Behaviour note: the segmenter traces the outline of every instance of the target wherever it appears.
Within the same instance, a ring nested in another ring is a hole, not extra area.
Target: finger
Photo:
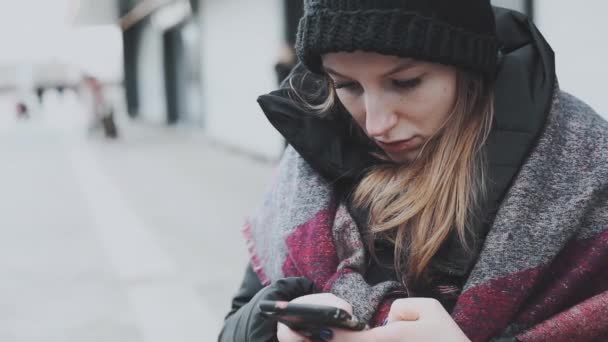
[[[366,339],[361,341],[429,341],[420,336],[419,329],[420,325],[416,322],[410,322],[399,321],[383,326],[374,328],[368,331],[365,337]]]
[[[391,306],[387,321],[388,323],[398,321],[417,321],[427,314],[432,314],[433,311],[439,309],[444,309],[437,300],[429,298],[405,298],[401,299],[395,300]]]
[[[412,303],[408,302],[404,300],[398,299],[393,302],[390,309],[387,319],[385,322],[386,324],[399,321],[415,321],[419,319],[420,315],[419,308]]]
[[[278,323],[277,330],[277,337],[278,341],[283,342],[311,342],[311,340],[295,332],[285,325],[281,323]]]
[[[380,328],[374,328],[361,331],[353,331],[338,329],[334,329],[334,336],[331,340],[331,342],[358,342],[381,341],[398,341],[391,335],[378,330]]]
[[[403,311],[399,310],[401,311],[393,312],[389,313],[388,318],[386,322],[388,324],[393,322],[402,321],[416,321],[420,319],[420,313],[414,310],[409,310]]]

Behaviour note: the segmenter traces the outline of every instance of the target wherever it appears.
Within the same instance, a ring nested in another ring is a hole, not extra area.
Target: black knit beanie
[[[311,72],[322,73],[321,55],[331,52],[350,52],[358,50],[411,58],[455,66],[493,76],[497,65],[498,45],[493,11],[489,0],[305,0],[305,13],[300,21],[296,44],[296,51],[299,59]]]

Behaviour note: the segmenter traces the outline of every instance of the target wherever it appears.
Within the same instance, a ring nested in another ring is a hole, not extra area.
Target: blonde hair
[[[470,230],[480,219],[481,206],[486,195],[485,160],[482,148],[491,130],[494,103],[493,86],[480,76],[463,71],[458,71],[456,100],[452,111],[440,129],[425,143],[417,159],[407,165],[393,164],[383,164],[370,169],[356,187],[353,196],[355,206],[369,210],[369,225],[370,239],[384,238],[395,244],[395,268],[400,281],[414,284],[421,280],[433,257],[454,230],[466,251],[471,251]],[[317,112],[326,111],[333,107],[336,97],[335,90],[328,79],[328,84],[326,100],[308,108]],[[369,244],[374,256],[373,242]],[[299,100],[306,100],[299,95]]]

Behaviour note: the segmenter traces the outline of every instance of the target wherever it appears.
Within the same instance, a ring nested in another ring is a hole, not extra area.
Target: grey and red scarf
[[[608,124],[583,103],[568,94],[557,92],[544,130],[502,202],[480,252],[452,311],[452,317],[473,342],[515,337],[521,341],[608,341]],[[319,291],[332,293],[352,304],[355,314],[375,326],[384,319],[400,285],[393,280],[371,286],[364,280],[368,256],[360,231],[343,202],[339,200],[332,186],[292,149],[288,149],[279,167],[276,179],[261,207],[249,220],[244,229],[253,267],[261,281],[266,284],[284,277],[304,276],[312,280]]]

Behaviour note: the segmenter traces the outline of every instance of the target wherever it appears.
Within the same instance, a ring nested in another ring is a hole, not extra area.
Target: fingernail
[[[324,328],[326,329],[322,329],[319,331],[319,335],[323,340],[327,341],[333,339],[334,334],[332,330],[330,329]]]
[[[387,325],[389,322],[388,316],[383,322],[382,325],[383,326]]]

